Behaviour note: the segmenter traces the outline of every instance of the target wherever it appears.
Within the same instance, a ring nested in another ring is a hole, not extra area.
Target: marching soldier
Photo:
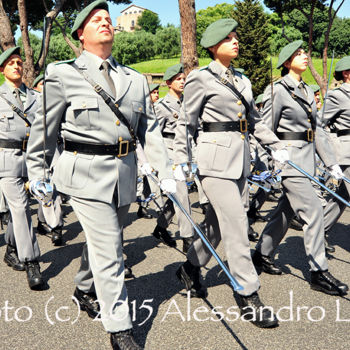
[[[246,212],[249,202],[246,178],[250,171],[250,156],[248,135],[248,122],[250,130],[255,130],[255,137],[277,149],[279,140],[262,121],[256,109],[249,79],[234,69],[230,61],[238,56],[238,38],[235,30],[238,25],[234,19],[220,19],[207,27],[201,39],[201,45],[208,50],[213,60],[208,66],[200,70],[194,70],[188,75],[184,91],[184,99],[174,144],[176,168],[173,175],[181,171],[181,164],[188,162],[190,155],[186,145],[188,141],[186,135],[193,137],[201,120],[203,132],[197,138],[197,155],[198,175],[204,192],[210,203],[205,220],[208,238],[215,248],[222,238],[231,273],[244,288],[237,296],[237,301],[243,315],[249,319],[248,313],[253,313],[257,316],[249,318],[257,327],[274,327],[279,323],[269,308],[263,308],[257,292],[260,286],[259,279],[251,259],[248,235],[248,221]],[[207,292],[200,282],[200,267],[205,266],[211,258],[211,253],[199,238],[194,241],[187,254],[187,261],[177,270],[177,276],[194,297],[205,297]],[[281,161],[285,161],[286,150],[279,150],[272,154]]]
[[[136,182],[137,170],[135,150],[138,138],[152,167],[158,170],[161,188],[166,192],[175,193],[176,185],[172,177],[171,168],[155,115],[152,110],[147,82],[142,75],[129,68],[119,64],[111,55],[114,33],[107,2],[103,0],[96,0],[79,13],[72,28],[72,37],[82,43],[83,51],[79,59],[49,65],[47,69],[46,89],[47,103],[46,117],[47,129],[47,152],[54,152],[59,127],[64,141],[64,150],[57,162],[53,176],[53,181],[58,191],[68,195],[72,206],[85,233],[87,243],[84,247],[80,269],[75,279],[77,287],[74,293],[81,307],[91,317],[101,316],[102,323],[106,331],[110,333],[113,350],[140,350],[132,335],[132,326],[124,277],[124,266],[122,250],[122,237],[123,223],[130,205],[136,198]],[[33,133],[29,141],[28,163],[30,179],[40,179],[42,172],[41,168],[44,154],[42,136],[43,130],[43,111],[39,110],[33,125]],[[101,310],[96,300],[101,301]],[[41,179],[41,185],[46,186]]]
[[[0,171],[0,183],[1,189],[10,209],[10,218],[5,237],[7,245],[4,261],[15,270],[26,270],[28,283],[31,289],[41,289],[43,282],[38,261],[40,254],[38,243],[34,234],[29,206],[28,196],[24,187],[27,171],[25,159],[26,155],[26,148],[34,113],[40,105],[38,93],[28,87],[22,82],[23,64],[19,46],[5,50],[0,57],[0,72],[5,76],[5,82],[0,88],[0,156],[2,164]]]
[[[316,149],[326,166],[332,168],[331,172],[337,176],[341,173],[334,157],[330,143],[317,117],[317,110],[313,91],[303,82],[301,75],[308,67],[308,58],[302,47],[302,39],[289,44],[282,49],[279,55],[277,68],[283,67],[281,80],[275,84],[273,97],[269,86],[265,92],[263,116],[267,125],[271,127],[278,137],[285,145],[292,161],[311,175],[315,175],[315,153]],[[281,172],[283,192],[269,222],[264,229],[253,256],[253,261],[257,267],[268,273],[277,275],[282,273],[281,269],[275,265],[273,258],[275,250],[287,231],[292,218],[296,215],[302,220],[304,233],[304,244],[311,272],[310,288],[329,294],[338,295],[347,294],[348,286],[334,278],[328,270],[328,263],[325,255],[323,209],[310,180],[289,165],[285,165]]]
[[[342,171],[347,178],[350,178],[350,151],[349,147],[350,135],[350,56],[346,56],[337,62],[334,75],[337,81],[344,81],[339,87],[329,92],[325,102],[323,121],[326,126],[331,126],[336,132],[337,137],[335,141],[336,145],[336,155]],[[327,234],[332,226],[336,223],[344,211],[346,207],[345,205],[334,198],[331,198],[324,211],[325,219],[325,230]],[[349,201],[350,185],[344,181],[342,181],[337,191],[340,196]]]
[[[169,91],[166,96],[155,104],[155,111],[170,159],[173,160],[173,145],[175,136],[175,132],[180,112],[182,97],[185,81],[185,76],[182,64],[177,64],[168,68],[165,73],[163,78],[169,87]],[[153,232],[153,236],[164,241],[168,245],[172,247],[176,247],[176,241],[170,235],[167,229],[176,211],[179,225],[180,235],[183,241],[183,251],[186,253],[193,240],[193,228],[183,213],[176,207],[175,208],[172,202],[169,198],[165,203],[161,214],[157,220],[157,225]],[[190,205],[187,186],[185,177],[177,180],[177,197],[186,210],[190,213]]]

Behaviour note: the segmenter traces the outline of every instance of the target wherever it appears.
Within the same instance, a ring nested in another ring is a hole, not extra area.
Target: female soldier
[[[330,125],[335,129],[337,134],[336,145],[337,145],[336,149],[337,159],[346,177],[350,178],[350,99],[350,56],[346,56],[337,62],[334,75],[337,81],[343,81],[339,88],[329,92],[325,103],[323,121],[326,125]],[[327,204],[324,214],[325,214],[325,231],[328,232],[345,210],[345,205],[332,198]],[[349,201],[350,186],[348,183],[342,182],[339,187],[337,193],[342,197]]]
[[[317,118],[317,110],[313,91],[301,80],[301,75],[308,67],[308,58],[302,47],[302,39],[286,45],[280,52],[277,68],[283,67],[282,72],[282,79],[275,84],[273,97],[271,97],[271,88],[266,89],[264,99],[263,118],[285,145],[292,161],[311,175],[315,175],[315,154],[316,150],[326,166],[331,168],[331,172],[338,177],[342,175],[339,167],[336,162],[331,145]],[[287,231],[291,219],[295,214],[303,221],[304,243],[306,252],[311,271],[311,288],[328,294],[341,295],[346,294],[348,287],[333,277],[328,271],[328,267],[324,245],[324,226],[322,205],[309,179],[287,164],[281,172],[283,192],[269,222],[264,229],[256,248],[253,260],[256,266],[271,274],[282,274],[281,269],[274,264],[273,255],[275,250]]]
[[[248,125],[251,130],[255,129],[255,137],[277,149],[278,138],[269,130],[260,117],[256,109],[249,80],[231,66],[231,60],[238,56],[238,38],[235,30],[238,24],[234,19],[220,19],[209,26],[203,34],[201,45],[209,50],[213,60],[208,66],[200,70],[194,70],[188,75],[185,86],[183,104],[174,142],[175,156],[175,164],[187,163],[189,159],[186,144],[186,125],[190,137],[194,136],[200,122],[202,122],[202,130],[197,141],[197,153],[198,175],[205,194],[209,198],[210,205],[206,214],[206,225],[211,243],[216,247],[222,238],[230,270],[232,274],[244,288],[237,296],[237,301],[243,315],[250,313],[256,316],[248,319],[260,327],[272,327],[279,324],[270,309],[261,308],[262,304],[257,293],[260,286],[257,274],[251,259],[248,235],[247,205],[248,195],[246,178],[250,170],[250,155],[248,135]],[[201,266],[206,266],[212,255],[198,237],[194,242],[188,252],[186,261],[177,272],[178,277],[194,297],[206,297],[206,291],[199,282]],[[288,155],[285,150],[279,150],[273,153],[282,163]],[[183,169],[179,164],[173,173],[176,179],[184,178]]]

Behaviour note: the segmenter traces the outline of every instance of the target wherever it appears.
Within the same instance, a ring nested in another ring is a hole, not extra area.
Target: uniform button
[[[118,109],[119,105],[116,103],[115,104],[115,105]]]
[[[26,113],[23,114],[25,118],[27,115]]]
[[[120,121],[118,119],[116,122],[117,127],[118,126],[120,125]]]
[[[123,141],[123,139],[120,135],[119,140],[119,142]]]
[[[241,118],[243,114],[240,112],[236,115],[240,118]]]
[[[142,107],[139,107],[139,111],[141,112],[142,111]]]
[[[216,140],[213,140],[213,143],[216,143]]]
[[[312,112],[312,108],[309,108],[308,112],[309,110],[310,114]]]
[[[76,155],[77,155],[77,151],[74,151],[73,154]]]
[[[241,99],[240,101],[239,99],[237,102],[238,105],[241,105],[242,103]]]
[[[245,135],[242,134],[241,137],[242,141],[243,140],[245,139]]]
[[[31,135],[28,133],[26,133],[26,136],[29,137]]]
[[[86,108],[86,104],[82,104],[82,107],[85,108]]]
[[[27,127],[29,127],[29,124],[27,123],[24,125]]]
[[[309,124],[311,121],[309,118],[308,120]]]

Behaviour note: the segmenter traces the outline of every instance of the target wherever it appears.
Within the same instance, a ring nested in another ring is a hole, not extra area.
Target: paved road
[[[137,340],[147,350],[175,350],[288,349],[350,349],[350,299],[330,296],[310,290],[308,283],[309,276],[301,232],[290,230],[278,250],[277,263],[284,267],[285,275],[279,276],[261,275],[260,298],[275,310],[283,321],[277,329],[259,329],[237,317],[237,309],[228,280],[212,259],[203,273],[209,293],[207,300],[188,299],[181,285],[174,276],[177,269],[185,258],[181,251],[158,244],[151,234],[155,226],[155,219],[136,219],[137,205],[132,205],[127,220],[125,235],[125,250],[128,262],[133,268],[135,278],[126,282],[134,320],[134,326]],[[15,272],[1,261],[0,274],[0,350],[7,350],[110,350],[109,338],[99,321],[93,321],[84,313],[79,314],[76,306],[70,298],[74,290],[73,280],[79,265],[84,236],[82,230],[69,206],[65,204],[64,209],[67,214],[64,230],[65,245],[57,248],[52,246],[49,237],[43,236],[38,237],[42,254],[41,265],[44,278],[49,282],[45,291],[29,291],[24,272]],[[330,268],[334,275],[350,285],[350,242],[348,238],[350,217],[348,209],[334,229],[330,241],[336,245],[336,251],[329,260]],[[202,218],[197,201],[197,193],[190,195],[193,205],[193,216],[198,223]],[[5,254],[5,244],[2,232],[0,236],[0,257]],[[264,215],[277,203],[269,202],[263,208]],[[256,223],[254,228],[260,233],[265,223]],[[36,205],[32,205],[34,226],[36,224]],[[178,236],[176,224],[170,226],[171,231]],[[218,252],[224,259],[224,253],[220,245]],[[182,242],[178,239],[178,246],[182,249]]]

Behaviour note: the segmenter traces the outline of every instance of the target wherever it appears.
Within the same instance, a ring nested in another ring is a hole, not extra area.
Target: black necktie
[[[303,83],[301,82],[298,86],[298,87],[302,94],[305,98],[306,100],[307,98],[307,93]]]
[[[20,97],[20,92],[18,88],[15,88],[14,91],[15,97],[19,105],[21,110],[22,110],[22,112],[24,107]]]
[[[107,82],[112,92],[114,97],[116,96],[116,91],[115,86],[113,80],[110,75],[109,72],[109,63],[106,61],[104,61],[101,66],[101,70],[103,75]]]

